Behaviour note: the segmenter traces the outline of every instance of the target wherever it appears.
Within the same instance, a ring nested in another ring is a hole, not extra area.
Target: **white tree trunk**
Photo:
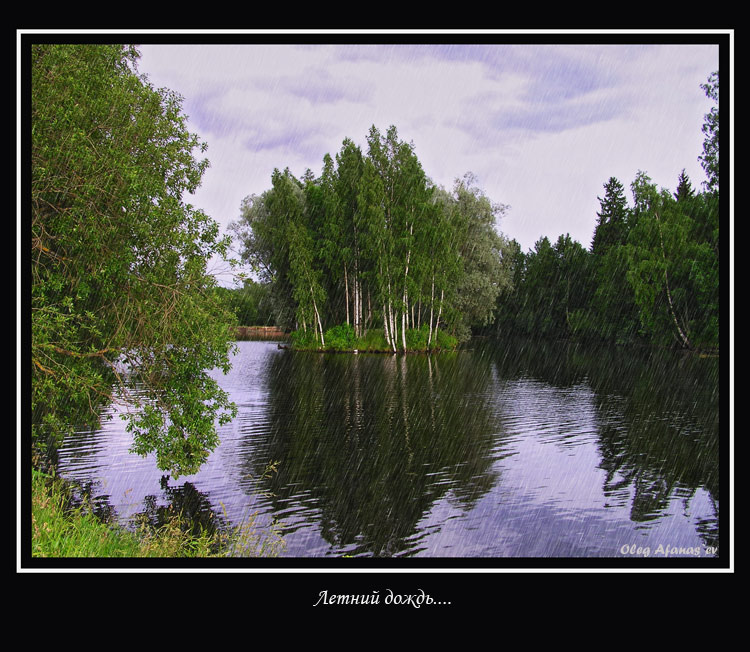
[[[433,328],[434,294],[434,275],[433,273],[431,289],[430,311],[429,324],[429,328],[428,347],[430,347],[432,342],[433,332]]]
[[[437,343],[437,334],[439,326],[440,319],[442,311],[444,296],[444,290],[441,290],[441,295],[439,309],[436,322],[435,325],[435,337]]]
[[[363,309],[362,283],[358,274],[357,283],[357,313],[357,336],[360,337],[363,331]]]
[[[384,334],[386,342],[389,347],[391,346],[391,339],[389,331],[388,320],[388,315],[386,309],[386,305],[387,304],[383,303],[383,314]]]
[[[661,225],[658,213],[654,212],[659,229],[660,241],[664,264],[664,279],[670,314],[676,329],[679,335],[679,339],[684,347],[690,348],[690,343],[687,335],[681,327],[676,314],[672,299],[669,282],[667,268],[667,259],[661,229]]]
[[[321,342],[322,346],[326,346],[325,345],[323,330],[321,321],[316,302],[314,298],[313,290],[311,285],[311,295],[314,309],[317,320],[318,327],[320,332]]]
[[[352,307],[353,317],[353,322],[355,333],[355,335],[359,336],[358,314],[357,305],[358,295],[357,297],[358,290],[357,275],[356,264],[355,269],[353,281],[353,303]]]
[[[349,291],[348,284],[347,267],[345,263],[344,265],[345,294],[346,318],[347,325],[351,324],[350,323],[349,302]]]

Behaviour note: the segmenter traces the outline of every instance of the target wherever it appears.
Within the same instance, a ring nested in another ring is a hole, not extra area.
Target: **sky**
[[[704,117],[713,105],[700,87],[719,66],[719,45],[690,43],[614,44],[593,35],[585,45],[561,41],[544,44],[504,42],[500,34],[490,43],[470,43],[471,38],[439,34],[422,43],[388,43],[404,37],[361,40],[355,35],[331,38],[319,35],[312,44],[289,33],[279,45],[258,36],[217,43],[197,41],[141,44],[139,68],[155,87],[166,87],[182,95],[189,128],[208,144],[207,156],[211,164],[196,195],[185,200],[204,210],[224,228],[239,218],[242,198],[270,189],[273,168],[288,169],[299,178],[309,169],[318,176],[326,153],[335,155],[347,137],[366,150],[366,135],[373,124],[383,133],[394,124],[401,140],[412,143],[428,178],[448,189],[469,171],[490,200],[507,206],[497,229],[529,251],[543,235],[553,241],[566,233],[586,247],[591,243],[604,184],[614,175],[628,190],[638,171],[645,171],[658,186],[674,190],[683,168],[697,190],[706,179],[698,159],[702,151]]]

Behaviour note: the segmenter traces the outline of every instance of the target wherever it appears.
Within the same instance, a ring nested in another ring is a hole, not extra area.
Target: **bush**
[[[458,339],[445,331],[439,330],[437,334],[436,340],[433,344],[432,349],[445,350],[454,350],[458,345]]]
[[[352,350],[357,348],[357,340],[353,326],[349,324],[343,324],[332,327],[325,333],[325,340],[326,348],[330,350]]]
[[[428,351],[429,325],[422,325],[420,329],[411,329],[406,331],[406,343],[408,350],[417,351]]]
[[[350,351],[354,350],[376,352],[384,352],[393,350],[386,341],[383,329],[370,329],[361,337],[357,338],[353,327],[348,324],[342,324],[330,328],[325,333],[325,350],[332,351]],[[454,350],[458,345],[458,338],[444,331],[433,332],[433,340],[428,347],[429,327],[424,325],[419,329],[411,329],[406,331],[406,345],[408,351],[417,351],[422,352],[444,350]],[[317,350],[322,347],[313,330],[293,332],[290,337],[293,348],[300,350]],[[400,337],[396,348],[401,352],[402,344]]]
[[[303,349],[317,349],[320,347],[320,343],[316,336],[316,332],[312,329],[307,330],[301,330],[295,331],[290,334],[290,338],[293,348],[302,350]]]
[[[382,329],[369,329],[364,335],[357,340],[357,349],[364,351],[387,351],[389,348]]]

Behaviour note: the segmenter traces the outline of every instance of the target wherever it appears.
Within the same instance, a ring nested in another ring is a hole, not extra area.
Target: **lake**
[[[78,432],[67,439],[59,452],[59,473],[87,487],[97,508],[115,515],[124,523],[139,514],[155,519],[169,509],[185,511],[201,523],[235,524],[253,513],[262,527],[276,522],[285,535],[284,557],[554,558],[707,558],[719,555],[720,415],[718,359],[669,352],[655,353],[560,344],[476,340],[458,352],[435,355],[325,354],[284,350],[271,341],[240,341],[230,374],[217,376],[240,410],[234,422],[220,429],[221,443],[198,474],[173,480],[157,470],[153,459],[128,454],[131,440],[120,418],[104,422],[100,430]],[[277,472],[264,473],[273,461]]]

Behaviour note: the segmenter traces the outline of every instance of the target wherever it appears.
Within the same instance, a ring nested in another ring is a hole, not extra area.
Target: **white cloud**
[[[685,45],[490,45],[465,46],[313,45],[142,46],[141,68],[157,86],[169,87],[185,96],[185,111],[191,116],[190,125],[208,144],[212,166],[195,201],[224,226],[237,217],[242,197],[268,189],[272,169],[288,167],[299,176],[308,168],[319,173],[324,153],[336,154],[345,136],[364,147],[367,131],[373,123],[384,132],[393,123],[402,139],[412,142],[427,174],[440,185],[451,186],[454,179],[472,170],[491,200],[512,205],[500,228],[528,250],[542,234],[553,239],[566,232],[586,246],[590,243],[603,184],[615,175],[628,187],[638,169],[645,170],[659,184],[672,188],[683,166],[697,188],[704,178],[697,160],[702,144],[701,123],[710,105],[699,86],[718,65],[718,47]]]

